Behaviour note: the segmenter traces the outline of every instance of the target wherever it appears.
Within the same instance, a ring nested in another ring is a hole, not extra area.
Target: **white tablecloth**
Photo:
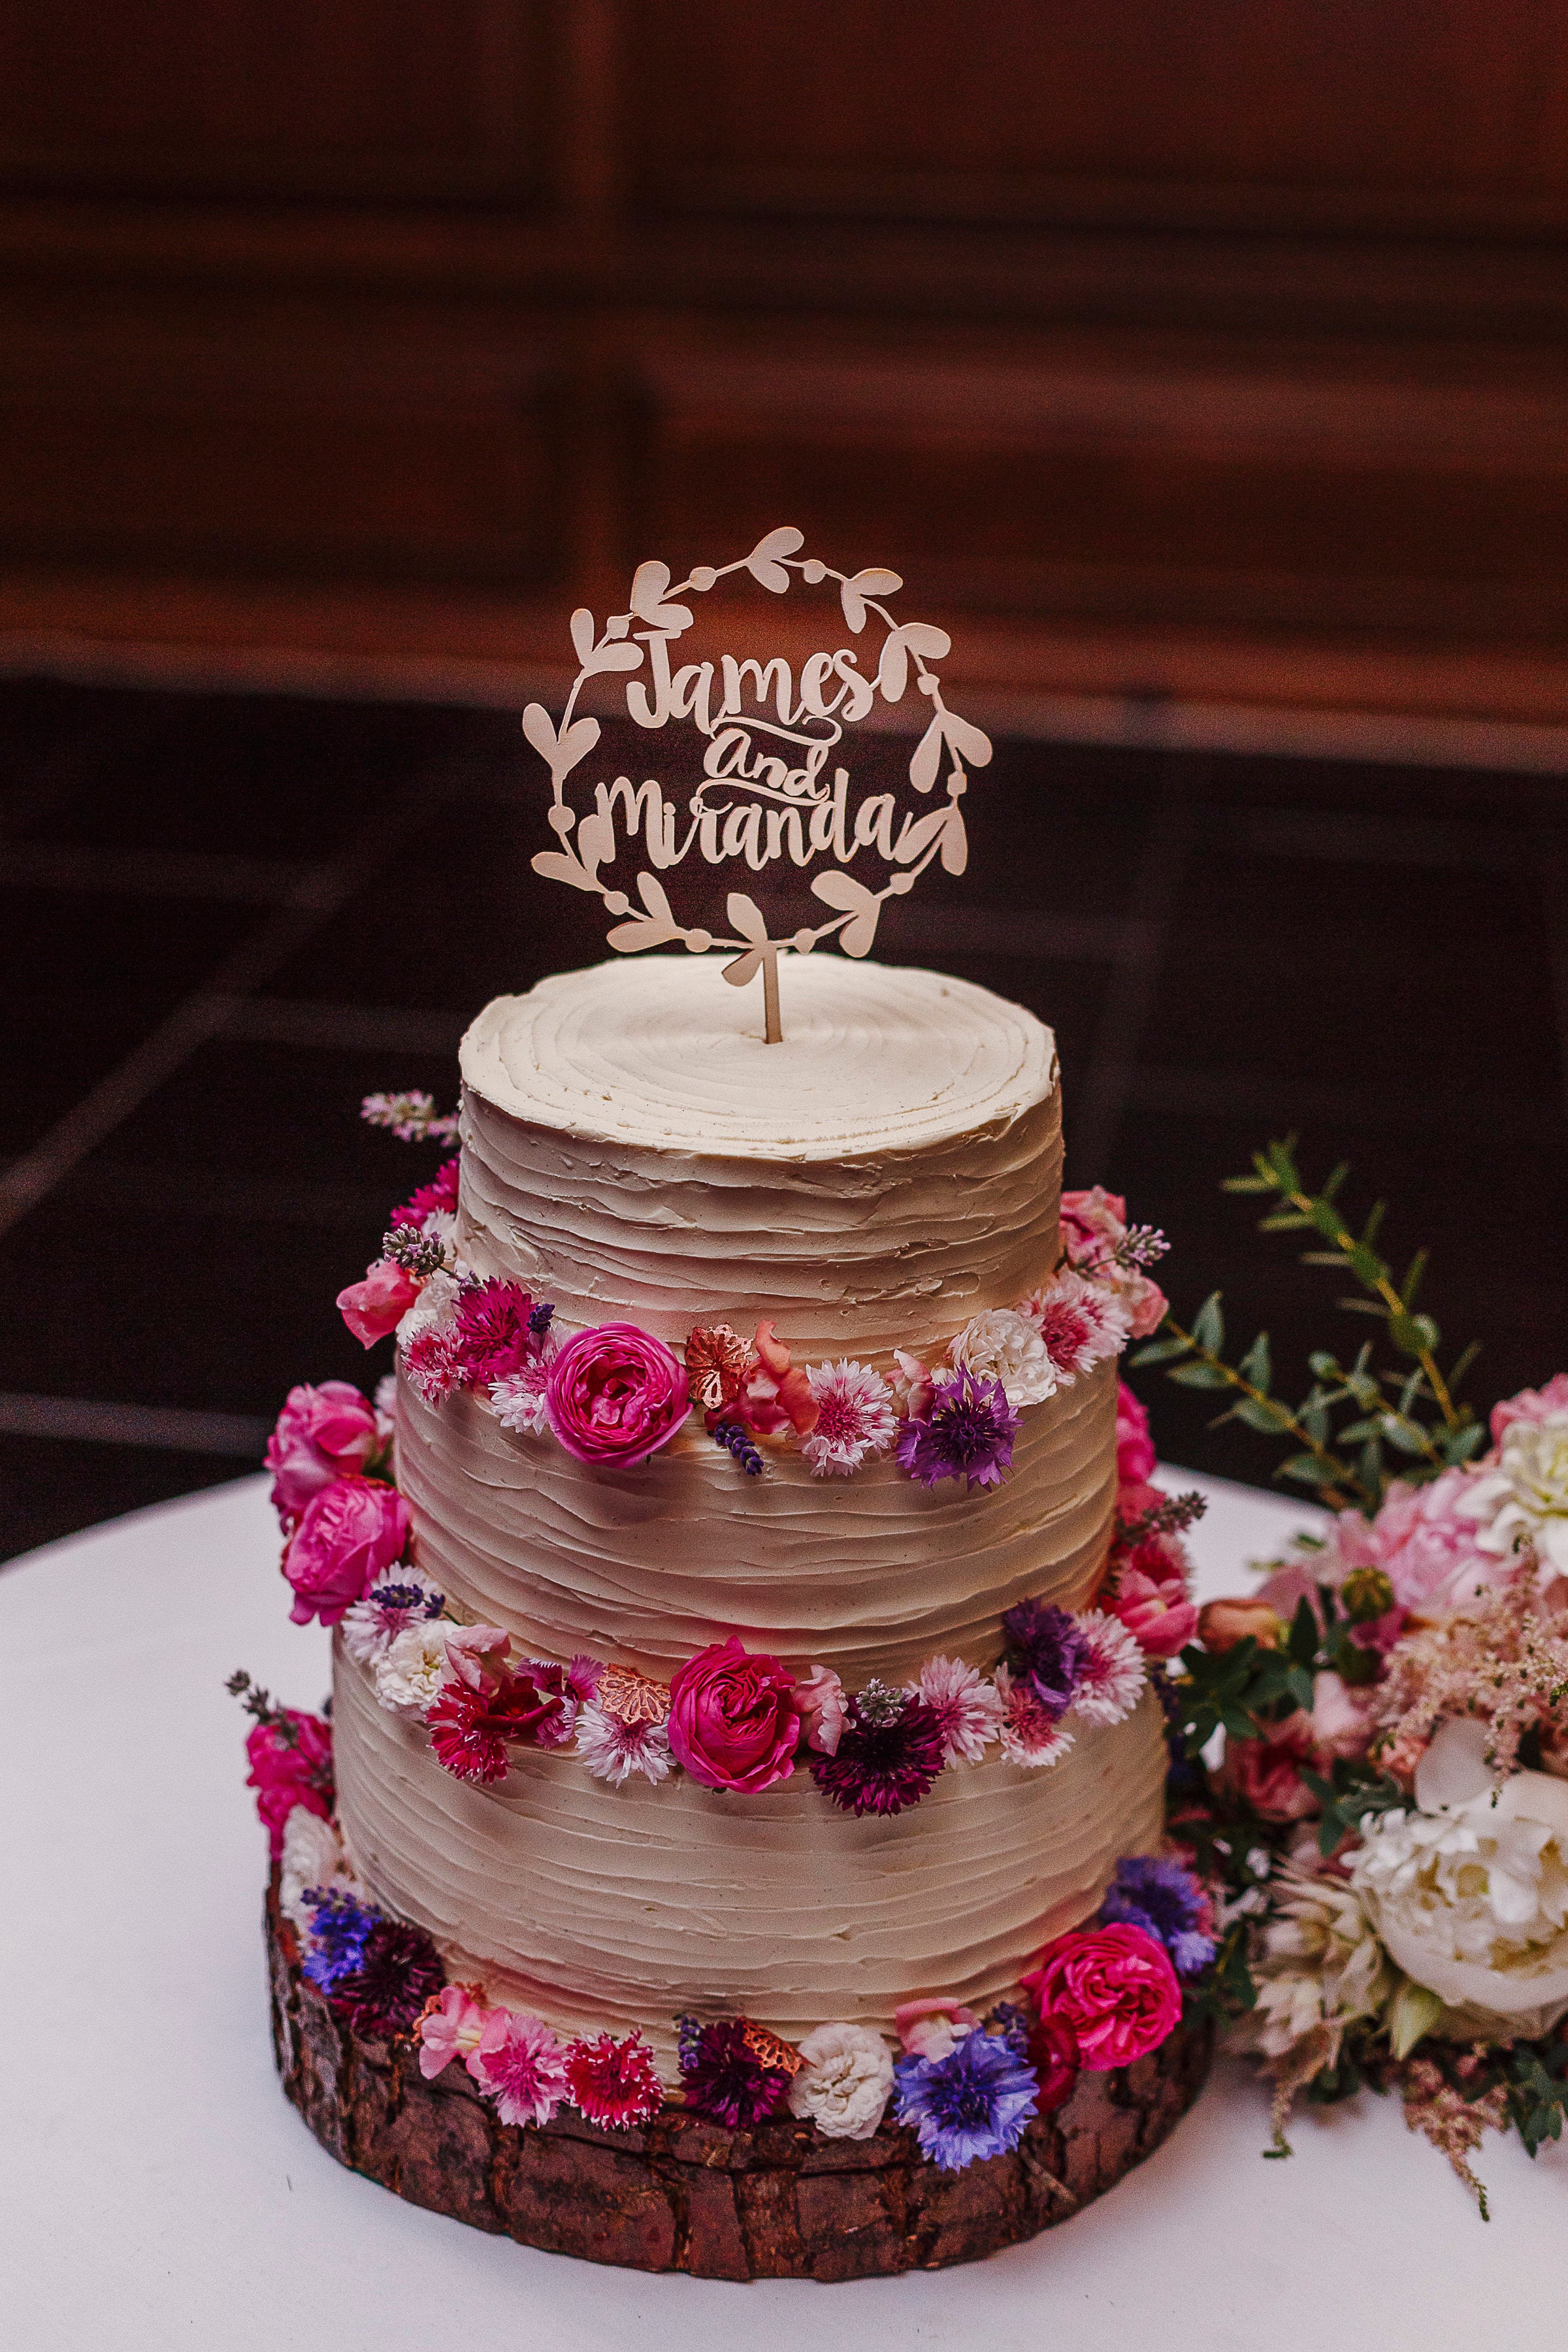
[[[1240,2068],[1226,2066],[1169,2144],[1108,2197],[1046,2236],[973,2267],[827,2288],[794,2281],[733,2285],[612,2271],[533,2252],[410,2207],[328,2158],[282,2097],[271,2066],[259,1921],[266,1851],[243,1780],[244,1717],[222,1683],[241,1664],[291,1704],[317,1705],[329,1678],[327,1637],[288,1625],[264,1482],[255,1477],[116,1522],[39,1552],[0,1574],[0,1739],[5,1758],[0,2131],[0,2343],[15,2352],[689,2352],[899,2347],[1146,2352],[1501,2351],[1562,2342],[1568,2325],[1568,2156],[1554,2147],[1531,2165],[1516,2142],[1488,2137],[1480,2160],[1495,2217],[1485,2226],[1440,2157],[1405,2128],[1397,2105],[1366,2095],[1351,2108],[1297,2116],[1292,2162],[1265,2162],[1267,2097]],[[1272,1498],[1218,1485],[1196,1540],[1205,1590],[1236,1589],[1237,1564],[1306,1516]]]

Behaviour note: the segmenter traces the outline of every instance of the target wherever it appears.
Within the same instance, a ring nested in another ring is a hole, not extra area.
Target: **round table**
[[[1268,2095],[1246,2069],[1227,2063],[1172,2140],[1110,2195],[1037,2240],[971,2267],[827,2287],[803,2281],[731,2284],[614,2271],[531,2251],[409,2206],[329,2159],[279,2093],[268,2043],[260,1927],[266,1846],[243,1783],[245,1718],[222,1685],[240,1664],[291,1704],[318,1705],[330,1675],[327,1636],[288,1624],[265,1480],[249,1478],[109,1524],[33,1554],[0,1573],[0,1739],[4,1744],[4,2094],[0,2097],[0,2337],[22,2352],[161,2352],[186,2344],[212,2352],[469,2352],[474,2346],[592,2352],[731,2352],[738,2341],[790,2352],[852,2333],[858,2352],[932,2347],[1177,2352],[1401,2352],[1417,2347],[1493,2352],[1556,2340],[1568,2303],[1568,2150],[1553,2145],[1531,2164],[1517,2142],[1489,2136],[1478,2162],[1494,2209],[1488,2226],[1436,2152],[1405,2129],[1397,2103],[1365,2095],[1347,2108],[1297,2114],[1291,2162],[1268,2162]],[[1205,1486],[1211,1511],[1194,1534],[1203,1592],[1246,1588],[1240,1567],[1313,1515],[1271,1496],[1171,1472],[1165,1484]]]

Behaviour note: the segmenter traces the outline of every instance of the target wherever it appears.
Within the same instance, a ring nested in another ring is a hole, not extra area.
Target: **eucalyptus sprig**
[[[1487,1431],[1458,1392],[1477,1350],[1468,1347],[1445,1374],[1438,1362],[1441,1334],[1436,1320],[1415,1305],[1428,1257],[1418,1250],[1400,1285],[1374,1245],[1387,1204],[1377,1202],[1357,1233],[1336,1203],[1349,1170],[1341,1162],[1315,1192],[1309,1189],[1297,1166],[1294,1135],[1254,1153],[1252,1172],[1226,1180],[1222,1189],[1234,1193],[1272,1195],[1278,1205],[1260,1220],[1259,1231],[1310,1231],[1327,1246],[1304,1252],[1300,1262],[1349,1274],[1366,1295],[1337,1299],[1340,1309],[1375,1319],[1399,1362],[1378,1364],[1376,1337],[1367,1339],[1347,1366],[1333,1349],[1315,1349],[1308,1359],[1313,1384],[1298,1404],[1276,1395],[1268,1334],[1260,1331],[1236,1364],[1226,1361],[1220,1292],[1211,1293],[1187,1328],[1168,1312],[1155,1339],[1131,1359],[1133,1364],[1168,1364],[1170,1379],[1184,1386],[1228,1393],[1231,1401],[1211,1427],[1234,1420],[1293,1448],[1273,1475],[1310,1486],[1327,1507],[1376,1512],[1394,1476],[1418,1484],[1473,1457],[1484,1445]]]

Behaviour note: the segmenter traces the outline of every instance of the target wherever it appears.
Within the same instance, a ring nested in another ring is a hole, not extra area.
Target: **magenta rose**
[[[349,1383],[333,1381],[317,1387],[304,1383],[290,1390],[267,1448],[266,1464],[273,1475],[272,1501],[282,1520],[297,1517],[316,1493],[337,1477],[362,1471],[383,1444],[374,1411],[362,1393]]]
[[[333,1792],[331,1730],[323,1719],[298,1710],[285,1711],[296,1738],[289,1743],[274,1726],[258,1724],[247,1736],[247,1752],[250,1769],[246,1784],[258,1790],[257,1813],[268,1830],[271,1856],[275,1860],[281,1856],[285,1822],[297,1805],[325,1820],[331,1816]]]
[[[310,1499],[285,1549],[281,1568],[295,1594],[291,1621],[303,1625],[316,1616],[326,1626],[335,1625],[350,1607],[364,1597],[373,1583],[403,1555],[412,1523],[407,1505],[393,1486],[353,1475],[334,1481]]]
[[[710,1788],[752,1794],[763,1790],[792,1774],[801,1723],[789,1671],[776,1660],[764,1654],[749,1654],[736,1635],[709,1647],[681,1665],[672,1677],[668,1730],[671,1752],[692,1777]]]
[[[1151,1435],[1148,1412],[1125,1382],[1119,1381],[1117,1394],[1116,1435],[1118,1484],[1120,1487],[1145,1486],[1152,1481],[1157,1457]]]
[[[347,1287],[337,1296],[336,1304],[350,1331],[367,1349],[394,1331],[420,1295],[421,1285],[405,1269],[387,1259],[371,1265],[363,1280]]]
[[[1022,1978],[1023,1986],[1035,1997],[1041,2020],[1056,2020],[1072,2032],[1083,2068],[1100,2071],[1127,2065],[1161,2045],[1181,2018],[1182,1996],[1173,1965],[1163,1946],[1142,1929],[1123,1922],[1065,1934],[1047,1946],[1035,1969]]]
[[[583,1330],[563,1346],[551,1362],[545,1392],[548,1419],[560,1443],[579,1460],[589,1464],[630,1465],[643,1460],[670,1440],[690,1412],[685,1370],[671,1350],[658,1339],[629,1323],[610,1323]]]

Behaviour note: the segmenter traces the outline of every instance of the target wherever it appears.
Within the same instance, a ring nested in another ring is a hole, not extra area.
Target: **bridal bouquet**
[[[1276,1394],[1266,1334],[1232,1364],[1216,1294],[1185,1327],[1169,1316],[1140,1360],[1224,1399],[1223,1412],[1289,1447],[1279,1474],[1310,1486],[1332,1513],[1323,1533],[1301,1537],[1250,1594],[1210,1602],[1163,1688],[1174,1756],[1171,1830],[1213,1882],[1222,1935],[1217,1985],[1235,2045],[1257,2053],[1275,2084],[1276,2149],[1293,2099],[1342,2100],[1364,2085],[1401,2091],[1408,2119],[1441,2148],[1487,2210],[1471,2160],[1487,2128],[1517,2130],[1530,2152],[1561,2135],[1568,2102],[1568,1373],[1497,1404],[1485,1423],[1458,1399],[1469,1355],[1443,1370],[1437,1325],[1416,1307],[1423,1259],[1399,1283],[1375,1247],[1381,1210],[1356,1232],[1338,1207],[1342,1169],[1314,1192],[1301,1181],[1291,1143],[1274,1143],[1228,1189],[1271,1196],[1265,1229],[1310,1234],[1308,1261],[1342,1270],[1361,1293],[1340,1305],[1371,1318],[1368,1339],[1348,1364],[1329,1349],[1311,1355],[1312,1387],[1299,1402]]]

